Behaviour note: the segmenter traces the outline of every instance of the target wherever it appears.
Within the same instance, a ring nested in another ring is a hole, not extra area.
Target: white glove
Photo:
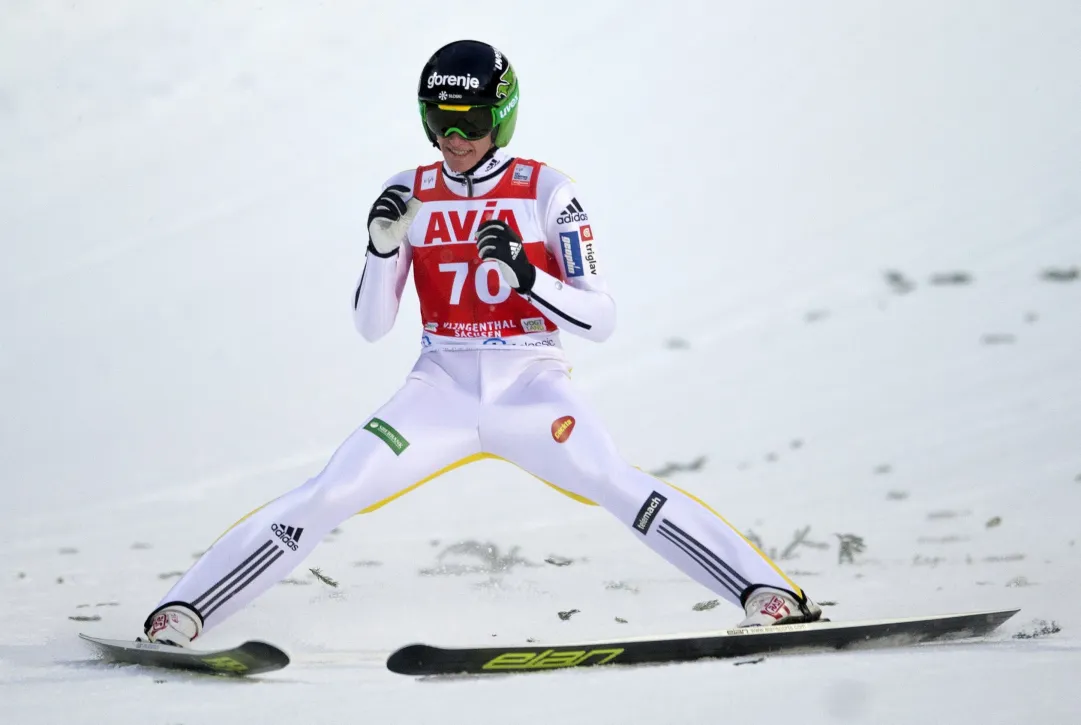
[[[392,185],[382,192],[373,204],[368,219],[369,242],[368,249],[377,256],[386,258],[396,254],[406,235],[408,229],[421,206],[421,202],[414,197],[410,197],[407,203],[405,199],[410,189],[401,185]]]

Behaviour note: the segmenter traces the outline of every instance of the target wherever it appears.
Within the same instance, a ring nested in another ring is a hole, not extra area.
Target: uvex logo
[[[519,99],[517,92],[508,103],[498,111],[499,119],[502,120],[515,108]]]
[[[562,443],[566,441],[572,433],[575,423],[575,419],[570,415],[561,417],[552,422],[551,431],[553,437],[557,442]]]
[[[513,209],[507,208],[497,210],[498,202],[494,200],[485,203],[483,209],[470,209],[462,211],[453,209],[446,211],[438,210],[432,211],[428,220],[424,238],[424,244],[471,241],[479,224],[494,218],[504,221],[521,237],[521,233]]]

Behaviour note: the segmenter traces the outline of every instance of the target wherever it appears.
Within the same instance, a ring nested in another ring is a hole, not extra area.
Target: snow
[[[1081,74],[1076,48],[1081,12],[1075,2],[888,3],[514,3],[491,7],[262,2],[100,3],[12,0],[0,7],[0,458],[6,553],[0,572],[0,699],[4,723],[180,723],[358,719],[376,722],[713,722],[795,716],[802,723],[1074,722],[1078,720],[1081,468],[1081,281],[1047,281],[1045,270],[1081,267]],[[430,682],[387,673],[384,656],[402,643],[553,642],[726,628],[740,617],[730,605],[694,611],[713,595],[666,565],[600,510],[575,504],[510,465],[486,460],[452,472],[374,514],[349,520],[282,584],[203,638],[208,647],[256,637],[280,644],[295,658],[290,668],[244,683],[98,665],[75,634],[131,637],[171,581],[233,521],[316,472],[339,441],[397,388],[419,348],[415,295],[408,293],[396,330],[373,346],[353,332],[348,306],[364,255],[364,218],[382,180],[432,158],[412,105],[417,73],[430,51],[458,36],[493,40],[516,64],[524,92],[513,152],[548,161],[577,179],[619,307],[618,332],[602,346],[566,337],[579,388],[595,403],[627,457],[648,470],[706,460],[669,476],[780,553],[806,525],[809,542],[781,562],[837,620],[1021,607],[991,642],[781,658],[736,667],[729,661]],[[837,533],[862,536],[866,550],[840,564]],[[497,546],[491,557],[441,552],[468,541]],[[1057,622],[1060,633],[1020,640],[1042,620]],[[931,284],[934,274],[970,274],[969,284]],[[915,285],[906,292],[886,279],[892,270]],[[336,589],[314,579],[310,566],[337,580]]]

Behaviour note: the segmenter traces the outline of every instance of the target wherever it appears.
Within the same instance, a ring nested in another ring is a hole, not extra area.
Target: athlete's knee
[[[613,496],[618,496],[624,504],[632,506],[636,508],[640,506],[648,507],[650,502],[658,500],[665,501],[686,498],[685,494],[679,489],[665,481],[654,476],[631,464],[627,463],[618,468],[614,476],[615,482],[610,488]]]
[[[328,488],[327,482],[318,475],[309,478],[295,490],[295,498],[297,503],[308,506],[319,503],[326,498],[326,492]]]
[[[349,499],[353,490],[361,485],[357,477],[328,476],[325,471],[309,479],[302,485],[298,489],[297,503],[313,513],[319,513],[328,512],[341,507],[343,499]]]
[[[584,469],[576,479],[577,484],[576,489],[582,491],[584,497],[599,505],[611,510],[622,510],[632,503],[639,500],[649,493],[649,485],[644,486],[640,480],[641,472],[628,464],[618,462],[614,464],[588,469]]]

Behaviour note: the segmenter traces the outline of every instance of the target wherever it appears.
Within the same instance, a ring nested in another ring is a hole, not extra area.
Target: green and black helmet
[[[418,92],[419,108],[427,138],[437,147],[436,138],[456,133],[469,140],[478,140],[491,134],[495,147],[506,147],[514,133],[519,97],[519,85],[515,71],[506,56],[489,44],[472,40],[459,40],[443,46],[428,60],[421,74]]]

